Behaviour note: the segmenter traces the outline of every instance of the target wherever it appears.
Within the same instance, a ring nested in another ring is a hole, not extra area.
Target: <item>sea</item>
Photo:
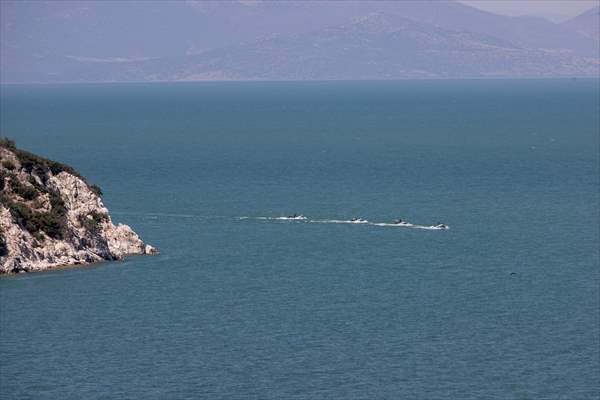
[[[122,261],[0,278],[0,399],[554,399],[583,400],[600,398],[600,232],[599,193],[600,81],[595,79],[338,81],[334,82],[231,82],[33,85],[0,86],[0,135],[15,139],[19,147],[68,164],[104,190],[103,200],[115,222],[129,224],[146,242],[160,249],[160,256],[132,256]],[[301,221],[277,219],[296,213],[307,217]],[[414,226],[389,226],[399,217]],[[369,223],[347,223],[353,218],[364,218]],[[440,221],[450,229],[430,229]]]

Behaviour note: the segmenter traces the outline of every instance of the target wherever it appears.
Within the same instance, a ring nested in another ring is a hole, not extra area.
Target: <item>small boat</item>
[[[404,226],[411,226],[414,225],[410,223],[401,219],[397,219],[392,223],[393,225]]]
[[[449,226],[445,224],[441,223],[438,222],[438,223],[432,226],[432,228],[441,229],[449,229]]]
[[[350,223],[361,224],[368,223],[368,221],[364,219],[360,218],[352,218],[350,221]]]
[[[305,216],[297,214],[293,213],[295,214],[290,215],[286,217],[284,217],[284,219],[289,220],[305,220],[307,219]]]

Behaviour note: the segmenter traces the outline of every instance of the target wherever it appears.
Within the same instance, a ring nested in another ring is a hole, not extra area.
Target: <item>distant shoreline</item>
[[[234,83],[238,82],[243,83],[261,82],[266,83],[305,82],[378,82],[411,81],[437,81],[490,80],[593,80],[600,81],[600,76],[595,77],[591,76],[543,76],[539,77],[439,77],[427,77],[419,78],[415,77],[407,78],[383,79],[335,79],[319,80],[315,79],[289,80],[283,79],[279,80],[265,79],[256,79],[204,80],[175,80],[137,81],[88,81],[42,82],[0,82],[0,86],[49,85],[104,85],[108,84],[112,85],[125,84],[163,84],[167,83],[172,84],[199,83]]]

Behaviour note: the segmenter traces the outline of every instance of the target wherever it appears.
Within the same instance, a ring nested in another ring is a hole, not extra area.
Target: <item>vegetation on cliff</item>
[[[60,266],[85,264],[108,260],[120,260],[129,255],[138,254],[158,254],[158,249],[144,243],[129,226],[122,224],[113,224],[107,209],[103,204],[98,187],[90,184],[70,166],[44,158],[17,148],[12,140],[0,138],[0,274],[40,271]]]
[[[101,189],[96,185],[91,184],[73,168],[71,166],[52,160],[50,160],[24,150],[17,148],[14,140],[8,138],[0,137],[0,147],[8,149],[16,156],[24,170],[28,173],[33,173],[41,177],[44,184],[46,182],[44,178],[47,178],[48,171],[55,175],[61,172],[66,172],[79,178],[86,182],[92,191],[99,195],[102,195]],[[2,165],[9,170],[13,170],[17,167],[9,160],[2,160]]]
[[[18,164],[8,158],[2,158],[0,165],[0,203],[8,209],[17,224],[28,231],[38,240],[42,241],[44,237],[41,232],[54,239],[67,239],[69,235],[69,230],[67,226],[67,213],[64,202],[57,191],[46,185],[50,174],[56,175],[62,172],[66,172],[83,180],[94,193],[101,195],[100,188],[94,185],[90,185],[81,175],[70,166],[38,156],[32,153],[16,148],[14,141],[6,138],[0,138],[0,147],[8,150],[16,157]],[[100,219],[92,217],[88,224],[97,224]],[[24,179],[19,174],[21,172],[26,173],[28,178]],[[0,252],[2,251],[1,246],[4,241],[3,236],[0,240]]]
[[[4,235],[4,231],[0,228],[0,257],[7,255],[8,251],[6,240]]]

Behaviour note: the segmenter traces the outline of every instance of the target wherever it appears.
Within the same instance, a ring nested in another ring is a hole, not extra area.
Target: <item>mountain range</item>
[[[230,80],[379,79],[426,78],[598,76],[600,68],[600,7],[560,24],[533,17],[510,17],[493,14],[453,1],[189,1],[84,2],[58,1],[18,2],[9,0],[1,2],[0,25],[0,82],[72,82]]]

